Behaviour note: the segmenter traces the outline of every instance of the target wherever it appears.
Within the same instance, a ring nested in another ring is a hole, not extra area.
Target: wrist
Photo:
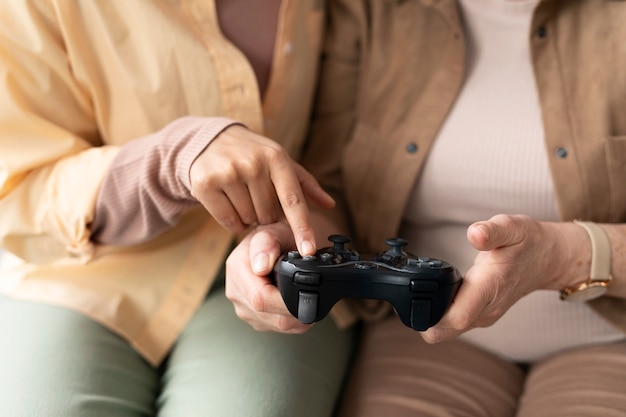
[[[611,274],[611,243],[605,230],[597,224],[592,222],[573,221],[574,223],[585,231],[588,237],[587,242],[584,246],[591,255],[590,257],[589,268],[585,279],[564,287],[560,291],[561,300],[576,301],[588,301],[602,296],[607,292],[612,279]]]
[[[591,241],[588,234],[583,227],[572,222],[562,222],[558,223],[552,223],[559,231],[552,231],[559,239],[559,244],[556,245],[556,256],[553,256],[555,268],[548,289],[560,291],[565,288],[571,287],[584,282],[589,278],[589,272],[591,268],[592,253],[591,246]]]

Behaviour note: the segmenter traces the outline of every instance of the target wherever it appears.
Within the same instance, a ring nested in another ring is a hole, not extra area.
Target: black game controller
[[[416,330],[425,330],[434,325],[440,320],[457,292],[462,280],[459,272],[447,262],[435,259],[415,256],[401,250],[408,242],[399,238],[387,239],[385,243],[390,246],[389,250],[373,256],[363,256],[344,247],[351,239],[342,235],[332,235],[328,238],[335,246],[321,249],[313,256],[301,256],[298,251],[289,251],[279,258],[274,268],[274,278],[289,311],[303,323],[308,324],[323,319],[338,300],[347,298],[387,300],[392,304],[404,324]]]

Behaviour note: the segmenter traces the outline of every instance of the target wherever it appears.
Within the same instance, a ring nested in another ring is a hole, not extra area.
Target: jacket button
[[[555,153],[557,158],[562,159],[566,158],[568,155],[568,151],[567,149],[563,147],[560,147],[556,149]]]
[[[413,142],[412,142],[408,144],[407,143],[406,150],[409,154],[413,154],[417,152],[418,148],[417,144]]]
[[[547,30],[545,26],[540,26],[536,29],[536,33],[539,38],[545,38],[547,34]]]

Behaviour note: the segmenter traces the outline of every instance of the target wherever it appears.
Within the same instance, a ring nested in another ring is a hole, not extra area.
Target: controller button
[[[438,260],[432,260],[429,262],[429,266],[434,267],[441,267],[442,265],[442,261]]]
[[[429,262],[430,260],[430,258],[426,257],[418,257],[418,262]]]
[[[304,256],[302,259],[307,262],[311,262],[316,260],[318,258],[314,255],[309,255],[311,256]]]
[[[329,261],[335,257],[332,254],[328,253],[324,253],[320,255],[321,260],[326,262]]]
[[[290,260],[297,259],[301,257],[299,252],[294,250],[295,251],[289,251],[287,255],[288,259]]]
[[[336,252],[343,252],[344,250],[345,244],[350,242],[351,240],[348,236],[340,235],[330,235],[328,238],[329,241],[333,242],[333,250]]]
[[[316,273],[296,272],[294,275],[293,282],[296,284],[309,285],[320,286],[322,277],[321,274]]]
[[[412,258],[408,258],[407,261],[407,265],[410,266],[420,266],[421,263],[419,259]]]
[[[411,302],[411,326],[413,329],[422,331],[428,329],[430,326],[431,302],[430,300],[420,299],[412,299]]]
[[[376,267],[376,265],[368,263],[356,263],[354,268],[366,270],[375,269]]]
[[[403,255],[402,248],[408,244],[407,240],[400,238],[391,238],[384,241],[391,248],[384,254],[394,257],[402,257]]]
[[[317,316],[318,300],[319,295],[317,292],[303,291],[299,291],[298,310],[298,317],[299,321],[305,324],[309,324],[314,322]]]
[[[410,285],[410,290],[413,292],[417,292],[421,293],[425,292],[430,293],[435,293],[439,290],[438,281],[424,280],[411,280]]]

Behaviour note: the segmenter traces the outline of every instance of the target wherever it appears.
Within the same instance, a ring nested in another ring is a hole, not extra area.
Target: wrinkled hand
[[[290,225],[297,242],[297,248],[302,254],[309,255],[315,252],[315,239],[305,196],[323,208],[332,208],[335,202],[319,185],[315,178],[302,167],[291,159],[287,152],[275,141],[254,133],[239,125],[233,125],[224,130],[204,151],[193,163],[190,171],[191,193],[222,226],[236,233],[243,231],[250,225],[259,224],[271,224],[278,220],[283,212]]]
[[[227,298],[233,302],[237,316],[247,322],[255,329],[259,331],[275,331],[285,333],[303,333],[312,326],[303,324],[290,314],[277,287],[269,276],[276,261],[283,251],[295,249],[293,237],[287,225],[282,222],[269,225],[256,227],[231,253],[226,262],[226,284],[225,293]]]
[[[488,220],[475,223],[468,228],[467,237],[470,244],[479,251],[472,266],[467,272],[454,301],[447,312],[438,324],[421,334],[427,342],[433,343],[453,338],[464,332],[476,327],[488,327],[497,321],[511,306],[528,293],[538,289],[553,289],[558,287],[555,282],[559,276],[560,266],[567,262],[568,242],[565,232],[569,225],[536,221],[526,216],[497,215]]]

